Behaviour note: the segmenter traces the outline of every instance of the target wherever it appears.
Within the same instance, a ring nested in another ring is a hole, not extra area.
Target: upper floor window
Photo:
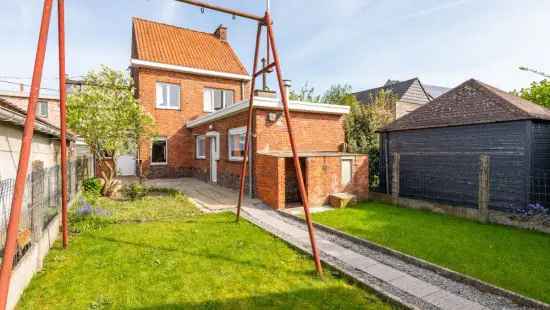
[[[203,98],[204,112],[213,112],[222,109],[231,105],[234,103],[234,90],[228,90],[209,88],[204,88]]]
[[[180,109],[180,85],[176,84],[157,82],[156,85],[156,107],[160,109]]]
[[[40,116],[46,118],[48,117],[48,102],[46,101],[39,101],[37,107],[37,111],[39,115]]]

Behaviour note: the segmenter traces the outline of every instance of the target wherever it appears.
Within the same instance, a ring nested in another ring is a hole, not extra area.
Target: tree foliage
[[[520,90],[518,94],[523,98],[531,101],[547,108],[550,108],[550,80],[545,79],[539,82],[532,82],[529,88],[525,88]]]
[[[321,96],[317,95],[315,95],[315,88],[311,86],[307,81],[298,91],[290,90],[290,95],[289,93],[290,100],[302,101],[309,102],[313,102],[317,103],[321,101]]]
[[[379,135],[376,131],[384,126],[393,120],[392,108],[396,100],[395,96],[390,92],[380,91],[377,95],[372,97],[370,101],[371,103],[367,105],[359,103],[352,95],[344,97],[343,102],[350,106],[350,111],[345,120],[345,133],[349,151],[359,153],[364,153],[369,155],[369,172],[370,176],[369,181],[371,188],[376,187],[379,182],[378,178],[379,174]]]
[[[337,84],[331,86],[324,94],[322,98],[322,102],[330,104],[346,104],[346,101],[349,101],[352,94],[352,89],[351,85],[347,84]]]
[[[144,112],[133,94],[132,79],[123,71],[117,71],[103,65],[99,71],[90,71],[84,78],[84,87],[76,91],[68,97],[67,112],[67,121],[69,128],[83,138],[98,161],[106,166],[102,170],[107,170],[101,178],[105,181],[104,194],[110,192],[116,169],[116,160],[120,155],[136,150],[139,140],[150,137],[153,133],[154,124],[153,118]],[[107,162],[106,159],[113,159]]]

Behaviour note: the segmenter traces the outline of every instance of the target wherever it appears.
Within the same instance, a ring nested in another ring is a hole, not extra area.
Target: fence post
[[[488,209],[490,186],[490,159],[488,155],[482,154],[480,157],[479,185],[478,201],[478,205],[479,219],[482,222],[487,222],[488,218],[489,209]]]
[[[399,194],[400,174],[399,166],[400,168],[400,154],[396,152],[394,154],[393,152],[392,173],[392,199],[394,204],[398,203]]]
[[[32,162],[32,173],[31,180],[32,184],[31,207],[31,218],[32,240],[34,242],[38,242],[42,235],[44,220],[43,211],[44,213],[44,167],[42,161],[37,160]]]

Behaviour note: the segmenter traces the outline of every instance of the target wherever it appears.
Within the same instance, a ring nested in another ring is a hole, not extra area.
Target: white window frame
[[[39,116],[46,118],[48,117],[49,111],[49,105],[48,101],[40,100],[38,103],[37,107]],[[44,105],[45,107],[45,113],[42,112],[44,112],[43,107]]]
[[[181,106],[181,85],[176,83],[172,83],[157,81],[155,85],[155,106],[157,109],[180,110]],[[178,93],[177,106],[171,106],[169,105],[171,101],[171,92],[169,91],[170,87],[177,87],[178,89]],[[167,86],[167,100],[166,105],[163,105],[161,101],[160,103],[161,98],[163,98],[162,93],[162,88],[163,86]]]
[[[199,135],[201,136],[196,136],[195,146],[196,158],[197,159],[203,160],[206,159],[206,136],[204,135]],[[199,153],[199,144],[202,140],[203,146],[203,153],[205,153],[201,156]]]
[[[341,158],[341,185],[346,186],[352,183],[353,177],[353,168],[354,162],[353,158],[346,157],[342,157],[344,158]],[[348,162],[350,163],[349,170],[349,180],[346,182],[344,182],[344,162]]]
[[[246,127],[242,126],[244,127],[233,128],[229,129],[229,131],[227,134],[227,154],[229,158],[230,161],[243,161],[244,158],[241,156],[235,156],[231,155],[231,136],[238,135],[244,135],[245,140],[246,138]],[[244,143],[245,143],[246,146],[246,140]]]
[[[227,107],[235,104],[235,90],[217,88],[211,87],[205,87],[203,90],[203,111],[208,113],[217,111],[222,110]],[[214,107],[214,97],[212,91],[221,91],[222,105],[221,109],[216,110]],[[232,103],[228,104],[226,101],[226,93],[232,93]]]
[[[150,154],[150,161],[151,165],[167,165],[168,161],[168,139],[165,137],[160,137],[153,139],[151,143]],[[153,143],[159,141],[164,141],[165,143],[165,162],[153,162]]]

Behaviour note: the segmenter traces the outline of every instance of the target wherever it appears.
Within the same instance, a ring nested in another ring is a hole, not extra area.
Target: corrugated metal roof
[[[379,131],[384,132],[426,128],[445,127],[478,124],[530,119],[550,120],[550,110],[526,100],[503,91],[474,79],[470,79],[458,86],[412,112],[396,120]]]
[[[178,27],[171,25],[150,21],[134,17],[133,22],[134,58],[142,60],[161,63],[214,71],[238,74],[247,75],[247,71],[228,42],[219,39],[213,34]]]

